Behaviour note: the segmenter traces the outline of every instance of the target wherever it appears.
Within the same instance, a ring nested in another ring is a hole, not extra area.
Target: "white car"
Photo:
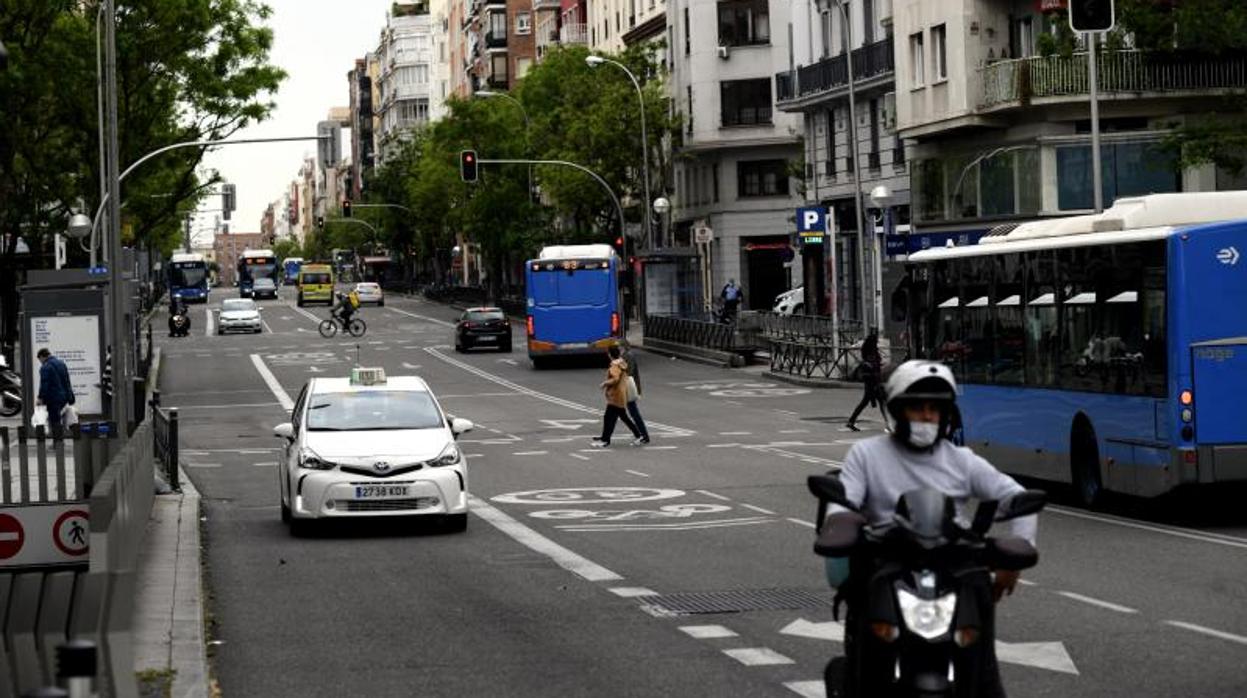
[[[361,304],[369,303],[373,303],[379,306],[384,306],[384,302],[383,291],[378,283],[368,282],[360,282],[355,285],[354,290],[357,294]]]
[[[225,299],[222,304],[222,308],[219,314],[216,333],[222,335],[228,332],[237,332],[242,331],[256,333],[261,333],[263,327],[258,307],[252,299]]]
[[[427,384],[419,376],[387,377],[380,368],[355,368],[350,377],[312,378],[303,388],[292,411],[292,421],[274,427],[274,433],[282,439],[279,485],[282,518],[297,535],[308,520],[381,516],[431,515],[442,517],[450,531],[466,530],[468,511],[467,463],[455,440],[474,426],[469,420],[447,417]]]
[[[777,295],[775,299],[773,307],[773,312],[784,315],[804,314],[804,287],[798,287]]]

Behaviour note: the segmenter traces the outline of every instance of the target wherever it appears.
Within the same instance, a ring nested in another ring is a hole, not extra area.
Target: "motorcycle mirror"
[[[843,484],[836,475],[812,475],[807,478],[807,486],[809,490],[820,502],[827,502],[834,503],[854,511],[858,511],[858,507],[848,501]]]
[[[1043,509],[1047,501],[1046,491],[1034,489],[1028,489],[1012,497],[1001,505],[995,519],[997,521],[1005,521],[1037,513]]]

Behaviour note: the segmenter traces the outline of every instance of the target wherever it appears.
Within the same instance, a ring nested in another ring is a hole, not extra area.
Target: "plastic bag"
[[[32,427],[44,426],[45,428],[48,424],[48,414],[46,406],[38,404],[32,414],[30,423]]]
[[[67,428],[77,425],[79,421],[78,414],[75,407],[71,404],[67,404],[61,411],[61,419],[63,426]]]
[[[635,381],[632,376],[626,376],[626,402],[632,402],[637,400],[639,395]]]

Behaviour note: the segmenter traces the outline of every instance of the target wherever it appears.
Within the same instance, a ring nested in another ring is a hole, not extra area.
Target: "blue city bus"
[[[276,255],[270,250],[248,250],[244,251],[238,262],[239,293],[241,297],[253,297],[253,286],[255,279],[262,277],[272,279],[275,288],[280,286],[281,272]]]
[[[543,248],[538,257],[526,263],[528,354],[535,367],[539,367],[554,357],[576,355],[602,355],[609,346],[618,344],[622,337],[621,304],[619,283],[620,259],[610,244],[554,246]]]
[[[293,285],[297,283],[299,271],[303,263],[303,258],[297,257],[289,257],[283,260],[284,283],[287,285]]]
[[[1247,481],[1247,263],[1247,192],[1154,195],[1120,200],[1105,213],[999,227],[975,245],[926,250],[909,256],[906,277],[892,298],[893,316],[907,318],[911,352],[950,363],[960,382],[964,441],[1005,472],[1071,484],[1082,504],[1093,507],[1106,491],[1153,497],[1183,485]]]
[[[171,256],[168,268],[168,285],[171,296],[179,298],[188,303],[195,302],[209,302],[209,268],[204,255],[196,253],[176,253]]]

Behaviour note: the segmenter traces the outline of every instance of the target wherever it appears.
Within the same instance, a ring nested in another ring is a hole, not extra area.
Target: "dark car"
[[[455,332],[455,350],[461,353],[474,347],[481,346],[496,348],[504,352],[511,352],[512,337],[510,324],[505,314],[500,308],[492,307],[468,308],[462,315],[456,325]]]

